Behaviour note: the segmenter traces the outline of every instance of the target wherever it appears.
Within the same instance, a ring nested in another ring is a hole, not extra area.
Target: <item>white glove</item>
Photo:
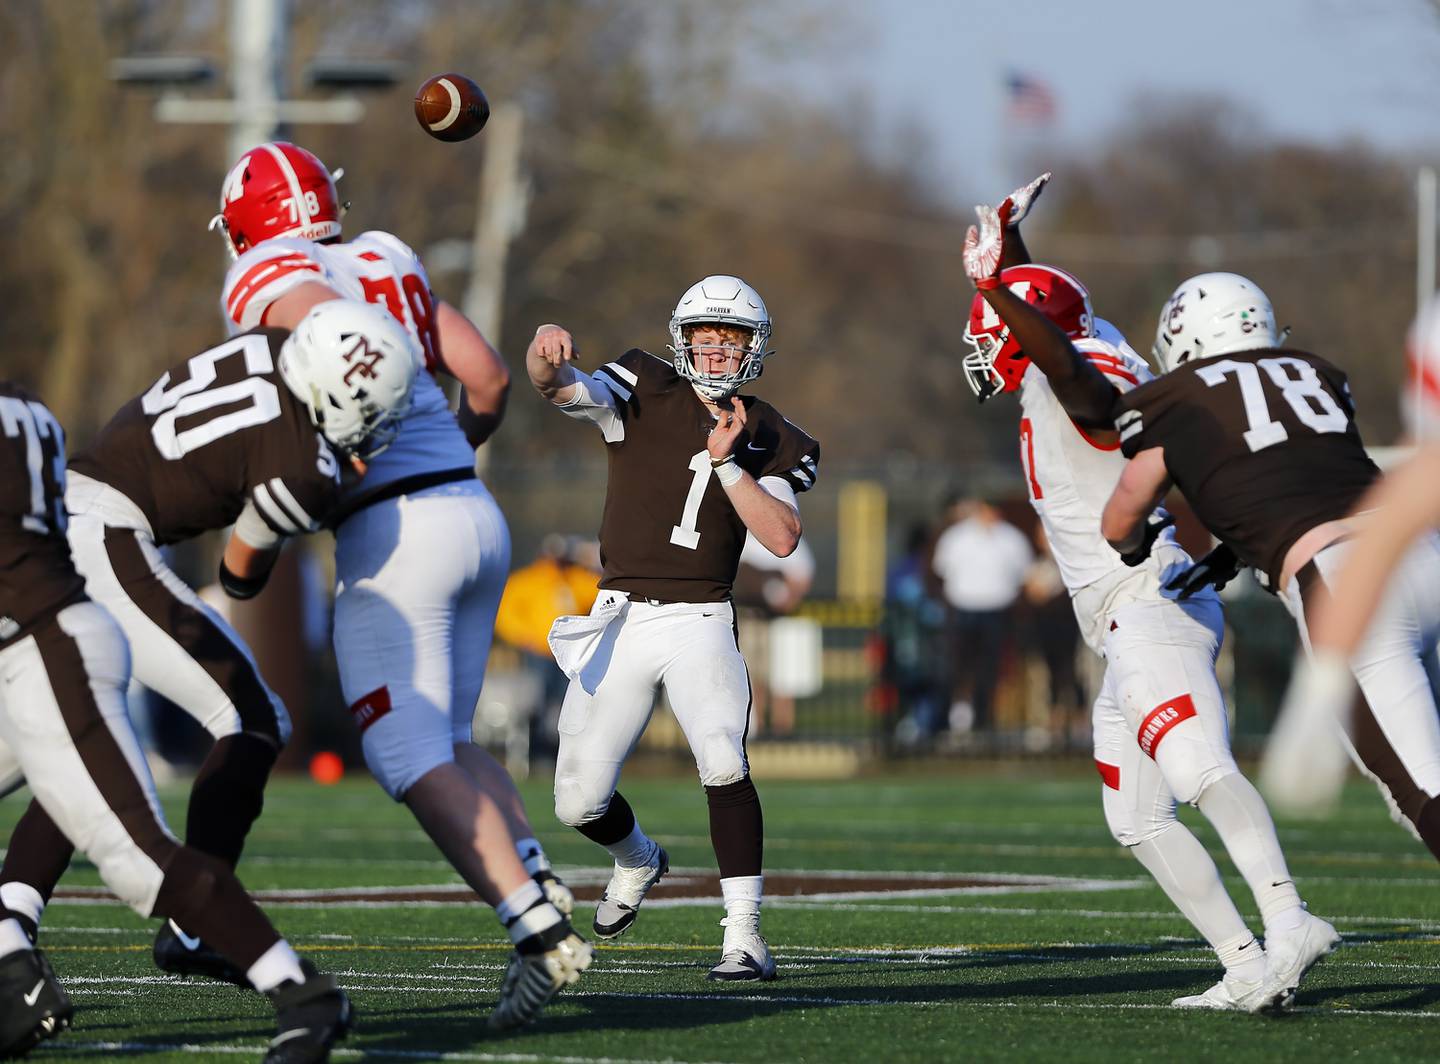
[[[1046,171],[1028,184],[1015,190],[1003,201],[998,210],[1002,224],[1008,228],[1017,227],[1026,216],[1052,176],[1052,172]]]
[[[980,227],[972,225],[967,231],[963,247],[962,258],[966,274],[974,282],[977,289],[992,289],[999,286],[998,270],[1003,250],[1003,229],[996,209],[987,205],[975,207]]]
[[[1348,757],[1342,729],[1347,720],[1354,692],[1354,680],[1347,660],[1323,652],[1314,659],[1297,660],[1286,697],[1266,745],[1258,782],[1273,809],[1294,817],[1320,818],[1335,807],[1345,780]]]

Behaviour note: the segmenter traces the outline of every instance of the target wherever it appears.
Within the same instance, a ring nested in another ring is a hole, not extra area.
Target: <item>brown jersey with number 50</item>
[[[194,356],[161,376],[150,389],[120,409],[89,448],[72,457],[70,469],[119,490],[144,513],[157,544],[173,543],[234,523],[248,500],[277,536],[287,536],[317,531],[338,500],[339,464],[329,445],[312,424],[307,412],[280,377],[276,360],[287,331],[260,327]]]
[[[608,442],[609,476],[600,540],[604,571],[600,586],[659,601],[712,602],[728,599],[747,530],[713,474],[706,442],[715,420],[689,383],[676,373],[672,363],[639,349],[631,349],[618,359],[597,369],[592,376],[611,391],[624,432]],[[819,444],[761,399],[741,395],[748,421],[732,452],[739,466],[756,478],[779,477],[799,494],[813,486],[818,470]]]
[[[1354,421],[1354,408],[1345,374],[1323,358],[1296,350],[1267,349],[1221,355],[1188,363],[1121,396],[1118,423],[1125,456],[1162,446],[1167,470],[1204,524],[1247,564],[1268,573],[1272,589],[1277,586],[1287,551],[1307,530],[1347,515],[1380,473],[1365,450]]]
[[[22,387],[0,381],[0,646],[8,645],[65,606],[85,599],[84,582],[73,567],[66,535],[66,515],[63,502],[65,483],[65,443],[63,431],[47,407]]]

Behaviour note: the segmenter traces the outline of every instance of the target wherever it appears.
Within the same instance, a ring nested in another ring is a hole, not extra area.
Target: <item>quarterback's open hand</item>
[[[578,348],[568,330],[553,324],[546,324],[539,327],[530,345],[529,354],[544,360],[553,366],[559,367],[563,364],[578,359]]]
[[[707,449],[712,460],[722,459],[731,454],[739,437],[744,430],[746,422],[746,411],[740,399],[732,396],[729,400],[723,400],[718,404],[719,410],[717,421],[707,440]],[[727,401],[731,409],[726,408]]]
[[[986,205],[976,207],[979,225],[969,227],[964,242],[962,257],[966,274],[980,290],[996,288],[999,284],[998,272],[1003,250],[1003,228],[996,208]]]
[[[1052,176],[1052,172],[1047,171],[1026,185],[1013,191],[1000,205],[997,211],[1002,225],[1007,228],[1017,227],[1026,216]]]
[[[1231,548],[1222,543],[1188,568],[1178,574],[1165,584],[1165,590],[1179,592],[1178,599],[1183,601],[1208,586],[1218,591],[1222,589],[1237,576],[1242,566],[1240,561]]]

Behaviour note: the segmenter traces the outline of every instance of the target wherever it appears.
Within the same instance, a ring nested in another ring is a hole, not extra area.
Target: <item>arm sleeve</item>
[[[592,422],[599,428],[606,443],[616,443],[624,439],[625,426],[619,403],[606,380],[598,375],[593,378],[576,368],[573,384],[574,394],[568,402],[556,406],[571,418]]]
[[[795,509],[798,513],[798,502],[795,491],[787,479],[777,476],[762,476],[758,481],[759,486],[771,496]]]

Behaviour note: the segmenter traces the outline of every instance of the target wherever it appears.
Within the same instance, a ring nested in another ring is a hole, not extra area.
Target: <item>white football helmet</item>
[[[1230,352],[1278,347],[1284,340],[1277,328],[1271,302],[1258,285],[1244,277],[1233,273],[1217,272],[1199,275],[1184,281],[1173,293],[1162,308],[1155,342],[1152,351],[1161,372],[1168,372],[1189,360],[1207,358]]]
[[[375,457],[391,444],[410,405],[413,385],[422,357],[415,339],[391,314],[375,305],[344,299],[324,302],[311,309],[283,343],[278,360],[281,378],[309,412],[312,423],[338,450],[365,460]]]
[[[681,298],[669,323],[675,369],[680,376],[690,382],[697,392],[712,402],[720,402],[735,394],[743,385],[760,377],[764,359],[773,353],[766,347],[771,331],[771,322],[766,306],[756,290],[737,276],[711,275],[691,286]],[[687,343],[684,333],[685,327],[702,324],[721,324],[741,327],[750,331],[750,340],[741,353],[741,361],[735,372],[728,374],[707,374],[695,368],[692,347]]]

